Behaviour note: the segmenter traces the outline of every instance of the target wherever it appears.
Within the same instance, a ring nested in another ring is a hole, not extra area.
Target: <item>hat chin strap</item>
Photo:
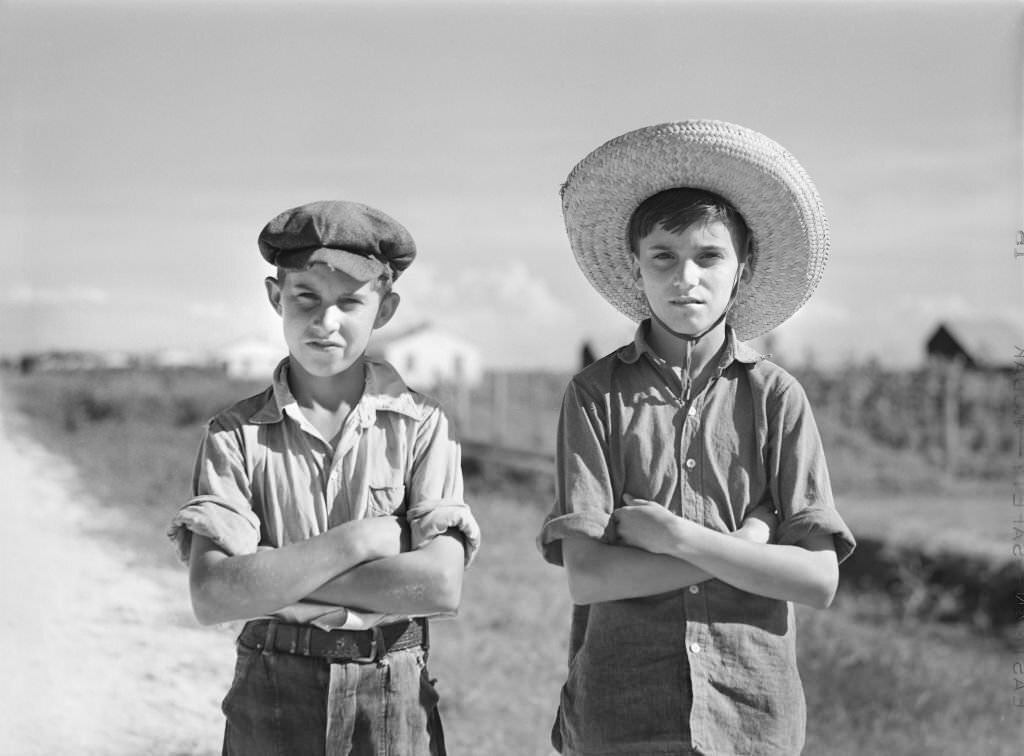
[[[685,404],[690,401],[693,381],[690,374],[692,359],[692,352],[695,344],[708,333],[713,330],[726,319],[737,298],[740,279],[745,263],[740,263],[735,276],[729,301],[720,316],[709,326],[697,334],[687,334],[674,330],[651,310],[651,317],[670,333],[684,342],[684,351],[681,377],[683,385],[682,397]]]

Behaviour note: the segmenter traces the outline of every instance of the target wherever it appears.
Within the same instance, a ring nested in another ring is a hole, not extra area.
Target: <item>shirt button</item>
[[[699,653],[701,650],[700,644],[696,643],[692,643],[689,648],[691,652],[695,653]]]
[[[696,463],[694,459],[691,458],[686,460],[685,465],[687,469],[692,469],[695,467]]]
[[[693,417],[697,415],[696,407],[695,406],[691,406],[687,412],[688,416]]]
[[[689,591],[691,594],[695,594],[699,593],[699,587],[695,585],[691,586],[690,585]]]

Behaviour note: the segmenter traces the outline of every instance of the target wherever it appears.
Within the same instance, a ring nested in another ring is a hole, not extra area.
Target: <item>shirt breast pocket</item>
[[[391,515],[396,516],[405,514],[405,485],[402,481],[392,482],[385,481],[380,483],[371,483],[369,487],[368,516],[374,516]]]

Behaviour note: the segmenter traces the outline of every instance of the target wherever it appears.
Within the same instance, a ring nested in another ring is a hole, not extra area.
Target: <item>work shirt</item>
[[[791,375],[738,341],[730,328],[714,374],[702,391],[684,403],[679,379],[648,344],[649,321],[644,321],[631,344],[598,361],[575,376],[566,390],[559,424],[556,502],[537,540],[547,561],[562,564],[562,538],[579,536],[602,539],[614,508],[624,505],[623,494],[661,504],[674,513],[722,533],[736,530],[750,511],[768,500],[779,510],[775,543],[796,544],[817,533],[832,533],[840,561],[854,549],[854,538],[835,509],[820,437],[803,390]],[[693,586],[656,595],[574,607],[570,641],[569,669],[552,738],[563,754],[796,754],[803,746],[806,705],[796,663],[792,603],[751,594],[714,578]]]
[[[414,549],[452,527],[459,527],[465,537],[467,566],[479,545],[479,529],[463,499],[460,450],[441,408],[430,399],[408,389],[391,364],[366,359],[364,392],[345,420],[335,449],[302,413],[287,383],[289,362],[287,358],[276,367],[271,387],[230,407],[211,420],[201,444],[194,469],[191,500],[177,513],[168,532],[184,561],[188,559],[192,531],[208,537],[230,555],[253,553],[260,547],[280,547],[319,535],[337,525],[366,517],[394,515],[408,519]],[[394,621],[400,618],[310,602],[302,602],[273,613],[277,618],[292,622],[309,622],[325,629],[342,628],[357,629]]]

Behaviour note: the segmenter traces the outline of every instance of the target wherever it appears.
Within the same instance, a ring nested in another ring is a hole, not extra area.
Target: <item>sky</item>
[[[562,221],[558,188],[575,164],[600,143],[640,126],[695,117],[730,120],[769,135],[796,156],[818,186],[832,228],[832,256],[811,302],[772,334],[772,349],[784,363],[840,364],[870,358],[898,367],[921,363],[925,338],[945,318],[1000,319],[1024,326],[1024,257],[1014,258],[1017,231],[1024,228],[1022,93],[1024,4],[1015,0],[956,2],[685,2],[300,2],[91,2],[7,0],[0,13],[0,355],[57,349],[216,349],[242,337],[277,337],[279,326],[263,294],[262,278],[270,272],[254,243],[264,223],[283,209],[319,199],[353,199],[381,208],[405,224],[418,242],[419,258],[397,285],[403,301],[390,328],[397,331],[429,321],[476,345],[491,368],[573,368],[584,340],[602,353],[629,339],[634,326],[591,290],[573,260]]]

